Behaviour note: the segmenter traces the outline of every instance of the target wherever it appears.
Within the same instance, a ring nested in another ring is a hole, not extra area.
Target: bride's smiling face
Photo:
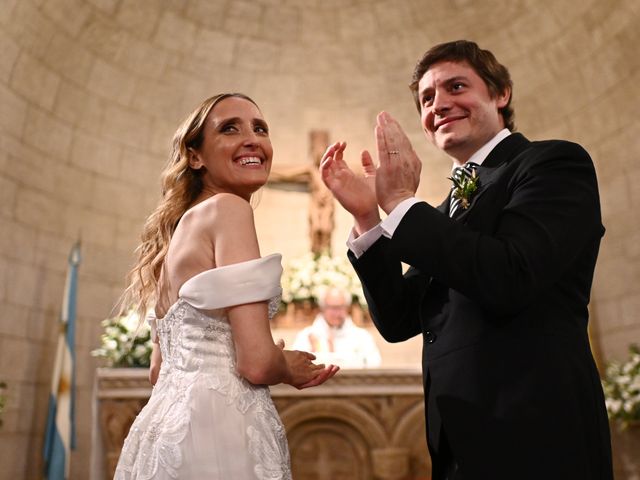
[[[204,169],[203,179],[204,189],[213,193],[227,192],[236,194],[248,200],[253,193],[266,183],[271,167],[273,151],[269,136],[268,127],[258,107],[250,101],[237,97],[227,97],[213,107],[205,122],[202,143],[198,149],[191,149],[190,167],[197,170]]]

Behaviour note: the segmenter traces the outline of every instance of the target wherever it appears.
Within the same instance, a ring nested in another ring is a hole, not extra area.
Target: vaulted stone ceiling
[[[167,144],[179,120],[206,96],[222,91],[243,91],[255,97],[271,124],[277,162],[307,162],[307,133],[312,128],[329,129],[332,138],[349,141],[349,159],[356,162],[360,148],[374,148],[372,129],[376,112],[386,109],[399,118],[425,164],[420,195],[433,202],[441,198],[447,187],[440,179],[448,175],[449,162],[424,141],[407,86],[416,59],[433,43],[469,37],[495,53],[514,75],[516,123],[530,138],[563,137],[583,143],[593,155],[600,174],[605,218],[610,221],[609,237],[623,243],[629,231],[622,221],[626,205],[635,202],[640,195],[623,173],[630,170],[638,142],[637,98],[630,86],[638,84],[639,4],[633,0],[482,0],[327,0],[323,1],[277,0],[6,0],[0,12],[0,40],[4,46],[0,58],[4,170],[4,209],[27,228],[70,239],[81,229],[90,245],[118,251],[123,261],[106,278],[119,279],[137,237],[123,232],[136,231],[142,217],[155,205],[157,172],[166,157]]]
[[[78,231],[105,257],[114,249],[120,261],[106,266],[105,278],[119,283],[134,244],[141,219],[155,205],[157,173],[166,156],[167,144],[179,120],[206,96],[222,91],[243,91],[257,99],[270,123],[277,162],[291,163],[308,161],[307,133],[314,128],[329,129],[332,139],[345,139],[350,143],[348,159],[356,163],[360,149],[374,147],[372,131],[376,112],[387,109],[401,121],[424,163],[420,195],[433,203],[444,195],[450,162],[425,142],[407,86],[416,59],[433,43],[466,37],[493,51],[513,72],[517,127],[532,138],[559,137],[581,142],[592,154],[599,172],[603,195],[603,209],[612,244],[626,245],[629,232],[637,236],[637,228],[626,227],[626,206],[640,199],[640,192],[626,177],[638,149],[637,97],[630,87],[638,84],[640,4],[633,0],[482,0],[278,0],[6,0],[0,12],[0,60],[4,171],[3,208],[28,231],[45,232],[61,240],[76,236]],[[607,243],[600,270],[624,269],[628,262],[607,258]],[[618,287],[605,296],[612,302],[628,287]],[[638,293],[640,280],[629,279]]]

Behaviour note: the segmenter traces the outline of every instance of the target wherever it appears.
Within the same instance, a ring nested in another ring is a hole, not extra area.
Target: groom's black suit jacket
[[[578,145],[563,141],[530,142],[519,133],[500,141],[479,169],[479,187],[469,207],[455,220],[448,217],[449,198],[437,209],[421,201],[407,212],[391,239],[382,237],[358,259],[349,251],[350,258],[363,284],[374,323],[388,342],[399,342],[423,333],[423,368],[428,441],[432,459],[434,480],[445,479],[453,457],[458,465],[458,479],[582,479],[612,479],[609,431],[602,390],[587,336],[588,308],[592,278],[603,230],[596,177],[590,156]],[[401,262],[411,266],[403,276]]]

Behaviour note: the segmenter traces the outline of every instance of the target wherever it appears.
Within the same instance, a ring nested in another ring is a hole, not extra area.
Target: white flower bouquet
[[[640,422],[640,348],[636,345],[631,345],[629,349],[630,351],[630,357],[625,363],[612,362],[607,367],[605,377],[602,381],[605,395],[607,411],[610,419],[618,421],[624,429],[633,423]]]
[[[332,257],[326,254],[316,255],[309,253],[303,256],[293,259],[286,265],[282,279],[282,286],[283,290],[282,299],[283,303],[310,301],[316,303],[323,289],[329,287],[337,287],[350,292],[354,300],[358,301],[361,305],[367,306],[360,281],[347,258],[343,256],[337,257]]]
[[[108,367],[149,367],[152,347],[150,326],[146,322],[140,323],[138,314],[133,309],[123,316],[110,318],[103,320],[104,332],[101,337],[101,347],[91,352],[93,356],[105,358]]]

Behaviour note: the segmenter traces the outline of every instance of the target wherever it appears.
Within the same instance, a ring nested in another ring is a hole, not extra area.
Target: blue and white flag
[[[69,478],[69,463],[71,449],[75,449],[76,445],[75,432],[75,340],[76,318],[77,279],[79,265],[81,260],[80,251],[80,245],[78,241],[72,248],[69,256],[67,273],[60,322],[60,329],[53,372],[44,445],[45,478],[49,480],[63,480]]]

